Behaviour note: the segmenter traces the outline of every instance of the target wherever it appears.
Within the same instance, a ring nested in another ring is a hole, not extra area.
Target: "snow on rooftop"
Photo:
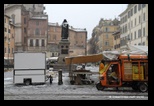
[[[47,17],[33,17],[30,19],[47,19]]]
[[[48,25],[55,26],[59,26],[58,23],[54,23],[48,22]]]
[[[77,28],[69,27],[69,29],[79,32],[82,31],[80,32],[86,31],[86,28]]]

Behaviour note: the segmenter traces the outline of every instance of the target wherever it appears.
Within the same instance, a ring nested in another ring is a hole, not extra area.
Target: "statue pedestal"
[[[65,58],[65,57],[69,56],[69,48],[70,42],[66,39],[62,39],[59,43],[60,55],[58,59],[57,65],[56,63],[53,67],[55,71],[57,71],[61,69],[63,70],[61,71],[68,71],[69,70],[69,66],[65,64],[65,60],[64,62]]]

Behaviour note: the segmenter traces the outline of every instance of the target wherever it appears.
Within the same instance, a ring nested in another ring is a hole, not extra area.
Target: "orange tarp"
[[[65,62],[67,65],[72,64],[77,64],[84,63],[97,62],[102,60],[103,59],[103,55],[101,54],[94,54],[92,55],[88,55],[76,56],[72,57],[74,56],[70,57],[65,57]]]

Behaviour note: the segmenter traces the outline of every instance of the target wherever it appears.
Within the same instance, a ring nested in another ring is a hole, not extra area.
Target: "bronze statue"
[[[68,33],[69,35],[68,30],[68,26],[69,26],[66,20],[65,18],[62,24],[62,29],[61,38],[63,39],[67,39],[68,37]]]

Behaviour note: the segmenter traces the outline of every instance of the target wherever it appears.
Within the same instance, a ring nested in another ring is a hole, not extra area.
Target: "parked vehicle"
[[[106,71],[100,75],[100,81],[96,84],[96,88],[99,90],[103,90],[104,88],[113,87],[132,87],[133,90],[138,90],[142,92],[144,92],[148,91],[148,56],[146,55],[139,55],[135,54],[137,55],[119,55],[118,59],[116,60],[106,60],[105,63],[106,64],[104,70]],[[110,74],[114,71],[117,75],[117,79],[112,78],[111,80]]]
[[[22,84],[29,85],[35,83],[45,83],[46,81],[46,53],[44,52],[15,52],[14,55],[14,62],[13,79],[13,83],[16,84]]]

